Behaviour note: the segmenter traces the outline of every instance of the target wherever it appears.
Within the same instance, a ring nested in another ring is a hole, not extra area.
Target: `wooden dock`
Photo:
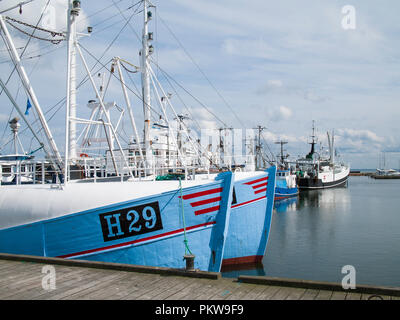
[[[363,286],[357,286],[356,290],[343,290],[339,284],[263,277],[241,276],[237,279],[227,278],[222,278],[220,273],[196,272],[165,268],[157,268],[108,263],[5,254],[0,254],[0,300],[155,300],[369,300],[373,299],[384,300],[400,300],[400,288],[394,288]],[[54,283],[50,281],[54,275]]]

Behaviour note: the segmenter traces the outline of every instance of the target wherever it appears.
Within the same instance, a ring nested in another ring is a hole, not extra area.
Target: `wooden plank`
[[[243,300],[256,300],[260,294],[261,295],[265,290],[265,286],[259,285],[255,285],[250,292],[249,292],[242,297]]]
[[[179,281],[179,278],[167,276],[162,276],[159,281],[152,285],[152,290],[145,291],[140,294],[137,299],[143,300],[158,299],[158,296],[163,292],[169,289],[178,281]],[[196,281],[194,281],[194,283],[199,283]]]
[[[244,295],[248,293],[248,290],[240,283],[236,283],[229,279],[224,280],[226,281],[219,281],[219,284],[213,285],[211,289],[207,290],[205,297],[206,300],[229,300],[234,298],[238,300]]]
[[[91,268],[103,270],[125,271],[134,272],[155,274],[174,275],[188,277],[212,279],[216,280],[221,278],[221,274],[217,272],[198,271],[194,272],[187,272],[183,269],[178,269],[163,267],[156,267],[148,266],[106,262],[98,261],[86,260],[68,259],[48,257],[25,255],[21,255],[0,253],[0,260],[20,261],[24,262],[29,261],[34,263],[67,266],[76,266],[86,268]]]
[[[0,281],[0,285],[3,285],[11,280],[22,276],[32,271],[32,270],[36,270],[37,266],[37,265],[33,264],[29,264],[23,265],[25,264],[19,263],[21,264],[11,265],[6,269],[2,271]]]
[[[306,289],[302,288],[293,288],[290,290],[290,294],[286,297],[286,300],[300,300],[302,296],[303,296],[306,291]]]
[[[120,293],[120,295],[124,294],[127,290],[131,290],[128,288],[133,285],[135,278],[131,276],[133,275],[128,273],[129,274],[120,274],[120,276],[112,279],[106,283],[102,283],[94,287],[88,289],[83,292],[81,292],[77,295],[71,296],[67,299],[82,299],[89,300],[87,299],[94,300],[109,300],[114,299],[114,297]],[[156,277],[159,278],[159,276]]]
[[[161,275],[154,275],[150,277],[144,279],[140,277],[134,277],[130,276],[127,280],[121,280],[115,284],[116,288],[116,292],[119,293],[119,299],[125,299],[125,297],[129,295],[131,299],[136,299],[141,300],[154,290],[158,289],[158,286],[162,286],[167,279]],[[107,289],[107,293],[112,294],[107,298],[112,300],[113,291],[114,289],[111,287]],[[103,299],[100,296],[99,299]]]
[[[209,294],[208,294],[213,286],[212,282],[204,280],[199,282],[199,285],[196,290],[194,290],[188,294],[186,298],[189,300],[195,300],[200,298],[198,297],[202,297],[205,299],[204,297],[209,297]],[[218,291],[219,292],[214,293],[214,295],[218,295],[222,293]],[[222,289],[223,292],[226,289]]]
[[[266,286],[265,290],[257,297],[257,300],[270,300],[280,289],[280,287],[276,286]]]
[[[211,300],[225,300],[230,296],[228,295],[232,295],[234,291],[237,286],[232,280],[233,279],[223,279],[223,281],[219,281],[218,285],[217,286],[218,290],[215,290],[212,295],[210,295],[208,299]]]
[[[97,276],[94,281],[91,282],[91,285],[86,285],[82,288],[77,288],[74,293],[73,291],[68,294],[58,299],[65,300],[77,300],[81,299],[88,300],[98,299],[101,300],[108,296],[108,290],[111,291],[115,284],[118,280],[127,276],[127,272],[112,272],[105,277]]]
[[[244,298],[244,296],[245,296],[251,292],[254,288],[258,286],[259,285],[251,284],[246,284],[242,283],[241,285],[236,287],[236,289],[232,292],[234,293],[230,295],[225,299],[228,300],[240,300]]]
[[[164,278],[156,278],[156,280],[153,276],[153,278],[151,278],[147,281],[146,285],[141,287],[140,290],[135,290],[130,293],[123,298],[123,300],[140,299],[141,296],[148,293],[149,292],[154,289],[154,285],[161,280],[164,280]],[[157,299],[164,299],[173,294],[178,290],[181,290],[184,286],[184,281],[180,281],[179,277],[173,277],[169,278],[169,277],[165,279],[169,283],[168,288],[160,293]],[[189,280],[189,278],[181,278],[184,280]],[[176,279],[178,278],[179,280]]]
[[[1,288],[0,293],[0,299],[4,299],[19,292],[23,291],[27,291],[30,287],[35,286],[41,286],[42,278],[46,275],[42,273],[42,265],[30,265],[25,266],[21,265],[15,267],[14,273],[9,273],[3,280],[0,285]]]
[[[384,295],[371,294],[366,293],[362,294],[361,300],[396,300],[400,299],[400,297],[397,297]]]
[[[89,281],[85,279],[85,280],[69,289],[66,288],[60,292],[56,289],[53,294],[53,292],[49,292],[45,299],[56,300],[60,299],[64,299],[71,295],[76,294],[90,288],[94,287],[99,284],[114,279],[119,276],[119,273],[112,272],[106,272],[93,272],[90,276]]]
[[[332,296],[333,292],[334,291],[326,290],[319,290],[318,294],[316,295],[315,300],[330,300]]]
[[[333,291],[331,298],[331,300],[345,300],[346,298],[347,293],[342,291]]]
[[[118,289],[112,297],[106,298],[111,300],[119,299],[123,299],[130,294],[136,293],[140,293],[146,295],[146,296],[151,294],[152,290],[146,291],[151,288],[150,284],[156,279],[161,282],[164,278],[168,279],[170,276],[159,275],[153,276],[155,275],[147,275],[139,273],[131,274],[124,280],[120,280],[118,285]]]
[[[77,270],[64,273],[59,270],[59,274],[56,278],[56,289],[48,291],[43,289],[40,281],[38,284],[26,289],[26,291],[19,293],[16,297],[16,299],[34,299],[36,300],[41,299],[45,299],[52,295],[66,291],[67,289],[74,288],[91,279],[91,275],[85,269],[81,270]]]
[[[320,290],[314,289],[306,289],[305,293],[303,295],[300,299],[301,300],[312,300],[316,299],[317,296]]]
[[[94,299],[98,300],[117,299],[168,299],[179,300],[188,299],[193,300],[198,299],[239,300],[244,299],[249,300],[260,299],[265,300],[269,299],[278,300],[305,300],[309,299],[338,300],[368,299],[375,296],[375,299],[400,299],[400,297],[387,295],[391,293],[396,294],[396,289],[372,287],[371,291],[386,293],[386,295],[377,295],[366,293],[369,287],[365,286],[359,291],[336,291],[315,289],[297,288],[289,286],[276,286],[261,284],[245,283],[227,278],[216,280],[203,279],[184,277],[170,274],[148,273],[142,273],[131,271],[91,268],[66,265],[54,265],[56,272],[56,290],[48,292],[42,288],[42,280],[45,275],[41,269],[47,264],[36,262],[31,262],[4,260],[0,260],[0,299]]]
[[[17,291],[13,292],[13,295],[8,298],[15,299],[26,299],[37,298],[43,295],[48,294],[48,292],[42,288],[42,278],[38,281],[28,286],[24,287]],[[75,282],[81,281],[80,274],[85,273],[86,269],[77,269],[75,270],[71,270],[64,272],[60,270],[56,270],[56,290],[62,290],[64,280],[65,281],[71,280],[71,278],[75,280]]]
[[[293,288],[285,287],[280,287],[280,288],[271,298],[271,300],[285,300],[290,294],[291,290],[293,290]]]
[[[361,293],[349,292],[346,296],[346,300],[361,300],[362,293],[361,295]]]
[[[212,295],[207,297],[207,295],[211,292],[210,288],[204,293],[205,299],[222,300],[227,300],[233,295],[241,288],[242,284],[241,282],[233,279],[222,279],[225,281],[222,281],[220,286],[218,286],[217,290],[212,291]],[[198,297],[199,300],[202,297]]]
[[[197,281],[189,281],[183,289],[178,291],[171,295],[167,297],[167,300],[187,300],[187,298],[190,294],[191,291],[195,290],[201,286]]]
[[[156,280],[154,276],[146,277],[142,277],[142,274],[140,274],[140,279],[136,280],[134,284],[130,285],[130,286],[126,291],[121,293],[119,299],[126,300],[138,299],[141,295],[150,293],[152,288],[151,285],[156,281],[159,279],[164,279],[165,276],[166,281],[170,281],[170,276],[166,276],[160,275],[160,277],[155,277],[157,278]]]
[[[244,284],[242,281],[238,280],[234,280],[226,284],[226,288],[222,294],[223,296],[222,300],[232,300],[233,298],[234,297],[239,298],[239,297],[247,294],[249,292],[243,292],[243,288],[242,290]]]

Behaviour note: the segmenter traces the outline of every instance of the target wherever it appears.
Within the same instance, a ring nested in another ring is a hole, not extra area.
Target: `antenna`
[[[288,141],[284,141],[282,140],[280,141],[275,142],[275,144],[280,144],[280,150],[281,166],[284,166],[285,159],[290,155],[284,155],[284,151],[287,151],[283,149],[283,146],[286,144],[288,144]]]
[[[255,128],[252,129],[258,130],[257,142],[256,149],[256,169],[258,169],[261,167],[260,165],[262,158],[261,149],[262,151],[261,140],[261,134],[263,130],[267,129],[267,128],[260,125],[259,125]]]

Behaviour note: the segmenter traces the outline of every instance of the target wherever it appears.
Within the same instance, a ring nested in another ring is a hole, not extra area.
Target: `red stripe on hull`
[[[215,198],[207,199],[191,203],[191,206],[194,207],[203,205],[215,202],[221,201],[222,197],[217,197]]]
[[[268,177],[263,177],[265,178],[262,178],[248,182],[247,182],[243,184],[250,185],[260,182],[269,180],[268,179]]]
[[[260,200],[266,198],[266,196],[264,196],[259,198],[258,198],[245,202],[238,204],[232,205],[231,208],[234,208],[244,205]]]
[[[74,256],[78,256],[88,254],[94,253],[106,250],[114,249],[125,246],[156,239],[175,234],[180,233],[184,231],[184,228],[172,231],[161,234],[148,237],[123,243],[118,244],[105,247],[88,250],[83,251],[71,254],[63,255],[57,257],[59,258],[69,258]],[[209,222],[193,226],[187,227],[186,230],[187,231],[198,228],[216,224],[215,220],[214,222]]]
[[[218,206],[216,206],[200,210],[196,211],[195,210],[195,215],[199,215],[211,212],[218,211],[220,208],[219,204]]]
[[[267,188],[264,188],[256,191],[254,191],[256,195],[257,194],[262,192],[266,192]]]
[[[259,184],[251,187],[254,189],[256,189],[262,187],[267,186],[268,182],[264,182],[266,183]]]
[[[263,256],[261,255],[256,255],[252,256],[240,257],[237,258],[223,259],[222,263],[222,267],[225,267],[240,264],[257,264],[261,263]]]
[[[185,200],[190,199],[207,195],[211,194],[216,193],[222,192],[222,188],[215,188],[217,189],[212,189],[199,192],[191,194],[181,196]]]

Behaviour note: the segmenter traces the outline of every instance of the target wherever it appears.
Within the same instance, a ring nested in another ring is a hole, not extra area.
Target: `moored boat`
[[[311,149],[305,158],[299,159],[296,161],[296,165],[298,180],[298,186],[300,190],[311,190],[341,187],[346,185],[350,171],[350,166],[335,159],[334,140],[333,132],[331,138],[328,132],[329,152],[329,156],[324,156],[315,151],[315,147],[316,143],[315,128],[313,124],[313,131],[312,136]]]
[[[180,170],[181,180],[155,180],[167,171],[169,167],[156,167],[150,138],[150,107],[149,94],[150,72],[148,68],[150,46],[148,42],[151,38],[146,26],[151,16],[147,0],[143,0],[144,25],[141,55],[145,119],[144,142],[136,141],[140,155],[139,161],[135,154],[128,156],[118,140],[118,135],[108,114],[114,104],[106,105],[103,94],[97,89],[82,53],[74,24],[80,10],[80,1],[70,1],[68,12],[68,51],[65,155],[61,156],[42,112],[37,98],[27,76],[6,26],[4,17],[0,16],[1,27],[6,39],[6,44],[28,96],[41,120],[48,145],[43,148],[47,159],[34,163],[33,168],[41,167],[40,179],[33,179],[31,184],[23,185],[17,177],[15,185],[1,186],[0,229],[0,251],[12,253],[146,265],[182,268],[184,264],[182,257],[191,254],[195,255],[194,268],[202,270],[219,271],[222,263],[231,264],[252,261],[259,261],[265,252],[270,228],[275,188],[276,167],[271,167],[265,172],[234,172],[228,171],[217,174],[196,174],[197,166],[187,165],[178,147],[174,149],[180,159],[171,170]],[[99,163],[96,158],[77,148],[75,126],[72,131],[70,127],[79,122],[103,128],[107,137],[108,150]],[[94,110],[90,119],[86,120],[76,117],[76,86],[75,79],[76,55],[80,56],[98,100],[90,103]],[[11,95],[7,95],[26,123],[27,122]],[[93,120],[96,111],[104,117],[99,120]]]

